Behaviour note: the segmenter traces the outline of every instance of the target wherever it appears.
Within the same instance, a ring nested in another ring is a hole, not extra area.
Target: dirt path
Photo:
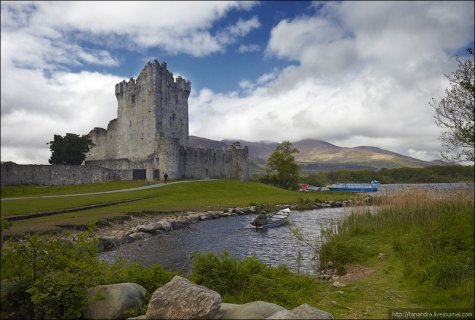
[[[197,181],[210,181],[214,179],[204,179],[202,180],[176,181],[165,184],[166,183],[161,183],[145,186],[125,189],[105,191],[100,192],[84,193],[73,194],[55,195],[36,196],[26,197],[21,197],[1,198],[1,201],[18,200],[32,199],[49,198],[67,197],[80,196],[91,195],[106,194],[124,192],[143,190],[155,188],[162,187],[169,185],[181,183],[185,183]]]

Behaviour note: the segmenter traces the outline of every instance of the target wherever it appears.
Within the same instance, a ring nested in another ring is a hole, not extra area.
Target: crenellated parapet
[[[117,98],[122,97],[124,94],[125,93],[135,92],[137,88],[136,81],[134,78],[130,78],[130,79],[128,82],[124,80],[121,82],[115,85],[115,94]]]
[[[167,172],[171,179],[186,178],[224,177],[244,180],[248,179],[248,150],[237,145],[233,145],[228,149],[206,149],[192,148],[188,146],[189,133],[188,100],[191,90],[191,82],[180,76],[174,77],[173,73],[168,70],[166,63],[154,60],[147,62],[136,79],[123,80],[115,85],[115,95],[118,101],[117,118],[112,120],[106,129],[95,128],[88,134],[96,145],[89,153],[87,159],[117,170],[117,159],[127,159],[120,162],[126,170],[146,170],[146,177],[150,180],[155,180]]]

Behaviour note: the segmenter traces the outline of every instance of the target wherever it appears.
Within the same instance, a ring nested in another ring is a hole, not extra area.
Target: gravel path
[[[191,180],[189,181],[178,181],[172,182],[165,184],[166,183],[161,183],[150,185],[139,187],[125,189],[105,191],[100,192],[84,193],[75,194],[55,195],[37,196],[25,197],[21,197],[1,198],[1,201],[16,200],[32,199],[49,198],[68,197],[89,195],[106,194],[124,192],[126,192],[156,188],[174,184],[183,183],[193,182],[199,180]],[[210,181],[214,179],[203,179],[202,181]]]

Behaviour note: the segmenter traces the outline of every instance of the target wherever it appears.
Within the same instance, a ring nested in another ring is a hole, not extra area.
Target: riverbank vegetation
[[[45,236],[31,235],[23,242],[6,242],[6,248],[2,251],[1,268],[1,319],[46,318],[50,319],[71,318],[79,318],[83,309],[87,303],[85,292],[86,288],[98,285],[128,282],[134,282],[148,289],[145,301],[149,300],[154,290],[168,282],[176,273],[164,270],[158,265],[145,266],[121,260],[111,264],[98,259],[97,241],[86,232],[79,235],[74,244]],[[220,254],[198,254],[194,256],[192,273],[187,278],[221,293],[224,302],[241,303],[262,300],[290,308],[306,303],[330,312],[338,318],[359,318],[367,316],[381,318],[387,315],[387,306],[393,303],[400,307],[409,307],[414,306],[406,301],[406,293],[392,277],[371,278],[369,282],[359,282],[348,283],[344,289],[332,287],[329,282],[320,282],[314,277],[289,271],[285,266],[273,267],[267,266],[255,257],[250,257],[240,260],[224,252]],[[147,306],[146,302],[142,309],[130,310],[130,316],[144,314]],[[389,293],[386,287],[391,287]]]
[[[146,267],[137,263],[132,263],[120,260],[110,264],[98,259],[98,240],[93,238],[89,232],[80,233],[74,244],[44,236],[32,235],[27,237],[24,242],[8,241],[1,253],[1,319],[63,319],[80,318],[83,309],[87,303],[85,291],[88,287],[105,284],[128,282],[133,282],[141,285],[147,289],[147,299],[149,299],[155,289],[167,283],[176,273],[165,271],[158,264]]]
[[[340,274],[344,274],[348,265],[358,263],[376,267],[382,260],[386,260],[385,273],[397,275],[397,281],[410,288],[410,301],[424,307],[451,308],[474,308],[474,212],[473,189],[442,193],[433,193],[426,191],[418,191],[391,193],[373,200],[380,206],[377,214],[368,211],[354,212],[325,234],[327,242],[321,247],[320,260],[323,267],[329,261],[335,263]]]
[[[455,165],[453,166],[434,166],[422,168],[407,168],[381,169],[377,171],[365,170],[346,170],[327,172],[323,172],[300,177],[302,182],[317,186],[324,186],[335,183],[342,182],[368,183],[373,180],[377,180],[383,184],[412,183],[450,183],[465,182],[474,183],[474,166],[465,166]]]

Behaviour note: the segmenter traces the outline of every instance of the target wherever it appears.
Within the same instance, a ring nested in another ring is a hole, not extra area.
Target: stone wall
[[[65,185],[91,183],[106,181],[123,180],[132,180],[132,170],[114,170],[92,165],[87,166],[79,165],[19,165],[11,163],[1,164],[1,185],[25,185],[29,184],[40,185]]]
[[[226,149],[203,148],[193,147],[184,147],[179,144],[178,139],[164,138],[159,138],[156,155],[145,160],[133,161],[126,159],[94,160],[88,160],[85,162],[86,166],[99,166],[115,170],[123,170],[146,169],[146,180],[163,180],[164,173],[167,173],[170,179],[178,179],[189,178],[193,179],[216,178],[228,178],[237,179],[245,181],[249,179],[248,160],[248,147],[242,148],[238,144],[234,144]]]
[[[184,147],[181,155],[184,175],[188,178],[200,179],[205,178],[220,178],[225,177],[226,154],[224,149],[210,149],[190,147]]]
[[[183,148],[181,155],[181,161],[183,166],[184,178],[190,178],[200,179],[207,178],[230,178],[245,181],[249,179],[248,158],[248,147],[242,148],[238,142],[225,149],[203,148],[187,147]]]

